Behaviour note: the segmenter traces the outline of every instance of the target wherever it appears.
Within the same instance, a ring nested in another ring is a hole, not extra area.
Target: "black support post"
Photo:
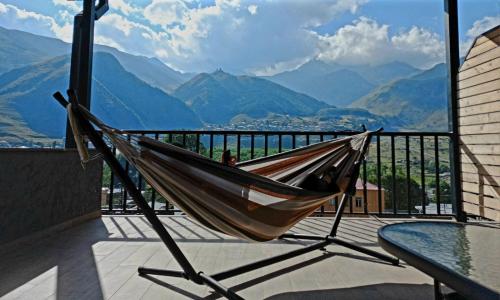
[[[75,91],[77,95],[81,105],[90,110],[92,75],[93,47],[94,41],[94,22],[108,10],[108,0],[100,0],[96,7],[96,0],[83,0],[83,11],[78,14],[74,17],[74,22],[72,46],[71,63],[69,89]],[[76,146],[68,121],[66,127],[66,133],[65,148],[75,148]]]
[[[444,0],[444,17],[445,25],[446,47],[447,79],[448,114],[449,126],[449,130],[451,134],[450,147],[451,190],[453,205],[453,212],[458,221],[466,222],[466,216],[463,211],[462,195],[461,190],[461,168],[458,121],[458,105],[457,101],[458,97],[458,73],[460,65],[459,43],[458,24],[458,13],[457,0]]]

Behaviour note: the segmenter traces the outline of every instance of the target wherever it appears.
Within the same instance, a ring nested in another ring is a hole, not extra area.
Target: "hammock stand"
[[[69,103],[59,91],[52,96],[65,108],[71,103],[76,120],[96,149],[102,156],[112,171],[120,180],[129,194],[175,259],[183,271],[138,267],[139,276],[156,275],[184,278],[201,285],[207,285],[221,295],[229,299],[244,299],[230,289],[223,285],[220,281],[298,256],[316,250],[322,250],[330,244],[336,244],[374,257],[395,265],[399,265],[399,259],[359,246],[336,237],[347,199],[355,193],[355,184],[359,174],[360,162],[357,162],[354,168],[354,173],[349,183],[347,191],[343,195],[335,215],[331,231],[327,236],[296,234],[282,234],[279,239],[289,239],[312,240],[319,241],[310,245],[281,254],[210,275],[195,270],[175,241],[163,225],[154,211],[149,205],[119,162],[104,141],[101,135],[79,110],[77,98],[74,91],[68,89]],[[369,140],[365,145],[364,153],[369,144]]]

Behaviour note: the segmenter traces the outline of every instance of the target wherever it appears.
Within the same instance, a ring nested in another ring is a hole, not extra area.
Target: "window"
[[[355,206],[358,207],[362,207],[363,198],[361,197],[356,197],[355,200]]]

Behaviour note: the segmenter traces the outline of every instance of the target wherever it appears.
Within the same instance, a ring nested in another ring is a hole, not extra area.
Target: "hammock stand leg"
[[[399,259],[393,257],[364,247],[359,246],[353,243],[340,239],[336,237],[338,228],[342,217],[345,206],[349,197],[348,193],[344,193],[341,201],[337,211],[335,215],[331,231],[328,236],[311,235],[297,234],[285,234],[279,237],[280,239],[289,238],[293,239],[314,240],[321,240],[328,241],[330,245],[332,243],[354,250],[377,258],[397,266],[399,263]]]
[[[214,289],[215,291],[229,299],[239,300],[243,298],[221,284],[215,279],[201,272],[196,272],[193,267],[159,219],[155,212],[148,204],[132,180],[108,147],[101,136],[87,119],[76,108],[74,112],[78,123],[82,126],[83,131],[87,134],[89,139],[97,150],[101,153],[103,158],[114,173],[120,180],[129,194],[140,209],[155,231],[181,267],[184,271],[164,270],[141,268],[138,270],[140,275],[144,275],[148,274],[155,275],[161,275],[175,277],[181,277],[199,284],[204,284]],[[60,93],[55,93],[54,97],[64,108],[69,104]],[[73,92],[69,89],[70,100],[74,107],[78,107],[78,102]]]

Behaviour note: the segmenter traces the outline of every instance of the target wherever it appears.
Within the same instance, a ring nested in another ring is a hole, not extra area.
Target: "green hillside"
[[[431,69],[406,79],[401,79],[382,86],[378,88],[368,95],[354,102],[351,107],[364,108],[375,114],[388,117],[395,117],[404,121],[403,128],[436,131],[447,130],[447,118],[446,111],[447,107],[446,80],[444,64],[439,64]]]
[[[150,86],[125,70],[112,55],[99,52],[95,54],[92,105],[92,111],[98,116],[111,125],[122,129],[164,129],[197,128],[203,125],[193,112],[181,101],[165,93],[161,90]],[[3,108],[0,115],[4,123],[8,123],[17,128],[16,133],[17,137],[10,137],[9,140],[28,138],[22,132],[34,132],[48,137],[63,138],[66,118],[64,112],[52,98],[52,93],[56,91],[64,91],[68,85],[70,60],[68,56],[61,56],[45,62],[13,70],[4,74],[0,75],[0,106]],[[4,139],[14,133],[0,127],[0,139]]]
[[[325,103],[303,94],[298,93],[270,81],[260,78],[248,76],[234,76],[220,70],[210,74],[203,73],[196,76],[176,89],[173,95],[182,100],[195,111],[204,122],[216,124],[228,123],[235,115],[244,114],[253,118],[264,118],[270,113],[297,116],[306,116],[316,114],[320,109],[330,107]]]

